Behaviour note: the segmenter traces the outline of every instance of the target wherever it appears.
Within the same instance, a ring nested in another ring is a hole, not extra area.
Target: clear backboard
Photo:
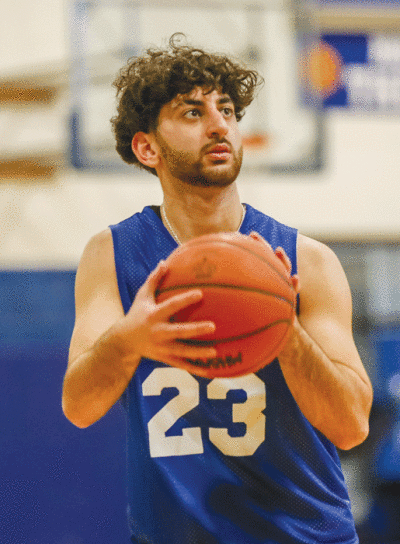
[[[323,118],[318,97],[304,94],[301,73],[301,60],[303,53],[317,37],[306,1],[264,0],[232,0],[228,2],[217,0],[148,0],[144,3],[131,0],[93,0],[74,2],[71,6],[71,110],[70,123],[71,145],[71,163],[78,168],[94,168],[101,171],[120,170],[125,168],[115,149],[110,120],[115,113],[115,93],[112,82],[129,57],[139,54],[149,47],[166,46],[171,35],[176,32],[185,33],[188,43],[213,52],[225,53],[259,71],[266,81],[240,123],[244,138],[244,168],[260,171],[279,172],[300,172],[316,170],[322,166],[323,132]]]

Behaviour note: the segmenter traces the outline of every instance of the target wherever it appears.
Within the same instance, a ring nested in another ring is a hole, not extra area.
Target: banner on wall
[[[322,95],[323,108],[345,108],[349,110],[364,112],[391,113],[400,114],[400,36],[395,35],[337,34],[322,34],[319,43],[303,53],[304,76],[306,91]]]

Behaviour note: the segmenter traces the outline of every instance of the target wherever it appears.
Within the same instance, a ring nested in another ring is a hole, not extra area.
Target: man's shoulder
[[[98,266],[98,264],[105,264],[113,254],[113,247],[112,234],[110,228],[107,228],[95,234],[90,238],[85,247],[82,255],[79,267],[86,267],[90,265],[94,266]]]
[[[318,279],[323,282],[337,283],[347,287],[347,280],[342,266],[339,259],[332,249],[325,244],[312,238],[299,234],[298,239],[298,267],[301,278],[301,283],[304,288],[308,279],[311,284],[316,284]]]
[[[300,233],[298,235],[298,249],[299,257],[307,261],[310,266],[317,267],[327,264],[338,261],[338,259],[334,251],[325,244],[317,240]]]

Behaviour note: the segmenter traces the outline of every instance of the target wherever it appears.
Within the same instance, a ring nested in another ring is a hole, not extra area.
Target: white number
[[[172,387],[178,389],[179,394],[168,402],[160,411],[156,413],[148,423],[150,451],[152,457],[174,456],[204,453],[200,428],[184,428],[181,436],[165,436],[166,431],[181,417],[199,404],[199,385],[195,378],[188,372],[177,368],[156,368],[143,383],[143,395],[160,395],[164,388]]]
[[[211,442],[221,450],[225,455],[234,456],[248,456],[253,454],[265,439],[265,416],[262,412],[266,407],[265,383],[253,373],[245,376],[234,378],[215,379],[209,383],[207,390],[208,398],[213,399],[225,399],[229,390],[244,390],[247,395],[247,400],[243,403],[237,403],[232,406],[232,422],[244,422],[246,425],[246,434],[241,437],[231,437],[228,433],[227,429],[213,428],[209,428],[209,435]]]
[[[172,399],[152,417],[148,424],[150,452],[151,457],[178,456],[204,453],[200,427],[184,428],[181,436],[166,436],[166,432],[183,416],[199,404],[199,383],[191,374],[183,369],[172,368],[156,368],[143,383],[143,396],[159,396],[164,388],[178,388],[178,395]],[[207,395],[209,399],[225,399],[229,390],[244,390],[247,396],[246,402],[240,403],[235,403],[232,408],[232,421],[246,423],[246,434],[241,437],[230,437],[227,429],[209,428],[209,436],[212,443],[226,455],[233,456],[245,456],[252,455],[265,439],[265,417],[262,412],[266,406],[266,394],[264,382],[254,374],[234,378],[221,378],[215,379],[208,384]]]

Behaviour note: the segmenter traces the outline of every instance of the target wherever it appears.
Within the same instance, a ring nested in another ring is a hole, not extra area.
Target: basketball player
[[[143,57],[132,59],[116,81],[119,97],[118,115],[113,120],[118,152],[126,162],[139,165],[159,177],[164,196],[162,207],[151,206],[95,236],[88,243],[78,269],[76,281],[76,317],[63,393],[63,408],[67,418],[81,429],[96,422],[121,398],[128,420],[129,522],[133,544],[294,544],[305,543],[356,544],[358,540],[336,447],[349,450],[367,438],[372,388],[355,347],[351,329],[351,302],[348,284],[337,258],[328,248],[240,202],[235,182],[242,163],[242,145],[238,124],[260,81],[259,76],[224,57],[183,46],[173,37],[167,50],[149,50]],[[195,377],[179,367],[182,359],[215,357],[214,347],[186,345],[178,341],[214,331],[213,322],[178,324],[169,321],[173,313],[202,299],[198,288],[157,305],[155,298],[156,285],[168,271],[164,261],[178,245],[204,233],[239,231],[271,245],[292,275],[293,284],[301,299],[291,336],[278,358],[257,373],[233,379],[207,379]]]

